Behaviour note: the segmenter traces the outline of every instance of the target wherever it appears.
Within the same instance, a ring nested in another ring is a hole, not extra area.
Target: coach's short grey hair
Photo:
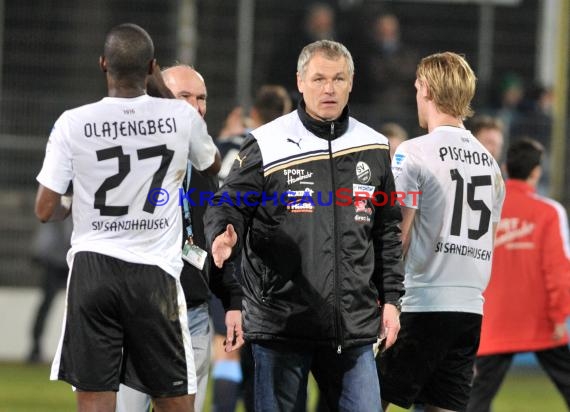
[[[347,48],[341,43],[330,40],[320,40],[309,44],[303,48],[300,54],[297,65],[297,71],[302,78],[305,73],[308,63],[313,56],[318,53],[324,54],[327,58],[334,59],[342,57],[346,59],[348,67],[349,75],[353,77],[354,71],[354,63],[351,55]]]

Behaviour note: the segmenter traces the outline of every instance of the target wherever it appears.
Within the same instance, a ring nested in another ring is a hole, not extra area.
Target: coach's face
[[[305,69],[304,73],[297,73],[297,81],[298,89],[303,95],[307,113],[313,118],[324,121],[329,121],[336,120],[341,114],[344,108],[347,104],[352,87],[353,79],[349,72],[346,58],[342,57],[335,59],[327,58],[323,53],[316,53],[309,61]]]

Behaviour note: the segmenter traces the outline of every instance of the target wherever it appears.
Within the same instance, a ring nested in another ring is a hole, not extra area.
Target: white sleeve
[[[495,200],[493,205],[492,216],[492,222],[497,223],[500,221],[502,208],[504,201],[506,193],[505,185],[500,170],[498,166],[495,167],[494,186],[494,198]]]
[[[570,239],[569,232],[568,217],[565,208],[559,203],[550,199],[550,203],[554,206],[558,216],[558,222],[559,230],[562,241],[563,248],[566,258],[566,259],[570,259]]]
[[[420,163],[416,160],[416,156],[411,151],[409,145],[404,142],[397,148],[392,161],[392,171],[394,178],[396,190],[405,194],[405,198],[402,199],[405,207],[417,209],[419,205],[417,200],[422,196],[418,194],[421,190],[420,173],[421,172]]]
[[[45,156],[42,168],[36,179],[41,184],[45,187],[59,194],[64,194],[73,178],[72,157],[65,113],[59,117],[54,125],[51,132],[47,143]]]
[[[189,153],[188,157],[192,164],[197,170],[202,171],[206,169],[213,164],[217,152],[217,148],[214,143],[211,137],[208,133],[206,124],[202,118],[196,112],[192,112],[195,114],[191,116],[192,121],[191,130],[191,134],[189,144]]]

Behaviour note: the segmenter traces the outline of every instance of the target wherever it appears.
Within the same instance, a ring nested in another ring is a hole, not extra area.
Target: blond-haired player
[[[424,402],[427,411],[464,411],[468,401],[475,357],[479,341],[483,304],[482,293],[489,281],[495,226],[499,220],[504,194],[504,185],[498,165],[491,155],[463,125],[463,120],[473,114],[470,104],[475,92],[476,77],[464,58],[454,53],[447,52],[426,56],[418,66],[415,84],[419,123],[429,133],[402,143],[396,151],[392,165],[397,191],[422,191],[418,204],[407,198],[403,208],[402,235],[405,257],[405,294],[403,298],[400,335],[394,346],[381,354],[378,359],[383,405],[391,403],[408,408],[415,402]]]

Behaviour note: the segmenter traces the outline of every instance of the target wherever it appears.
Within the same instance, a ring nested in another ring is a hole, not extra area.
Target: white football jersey
[[[187,158],[201,171],[212,165],[217,150],[201,117],[191,106],[181,100],[156,98],[144,95],[134,98],[104,98],[100,101],[64,112],[56,122],[49,137],[43,167],[37,178],[42,185],[58,193],[64,194],[72,180],[73,184],[72,212],[74,228],[68,262],[77,251],[92,251],[132,262],[158,266],[176,278],[182,270],[181,249],[182,224],[179,203],[179,189],[186,172]]]
[[[491,155],[467,129],[441,125],[428,134],[402,143],[397,149],[392,162],[392,167],[397,191],[406,192],[405,206],[417,210],[411,231],[409,248],[405,260],[405,284],[406,292],[403,298],[403,310],[411,312],[442,311],[456,311],[482,314],[483,302],[482,294],[490,278],[493,247],[493,223],[499,222],[505,191],[500,169]],[[421,196],[409,194],[414,192],[421,192]]]

